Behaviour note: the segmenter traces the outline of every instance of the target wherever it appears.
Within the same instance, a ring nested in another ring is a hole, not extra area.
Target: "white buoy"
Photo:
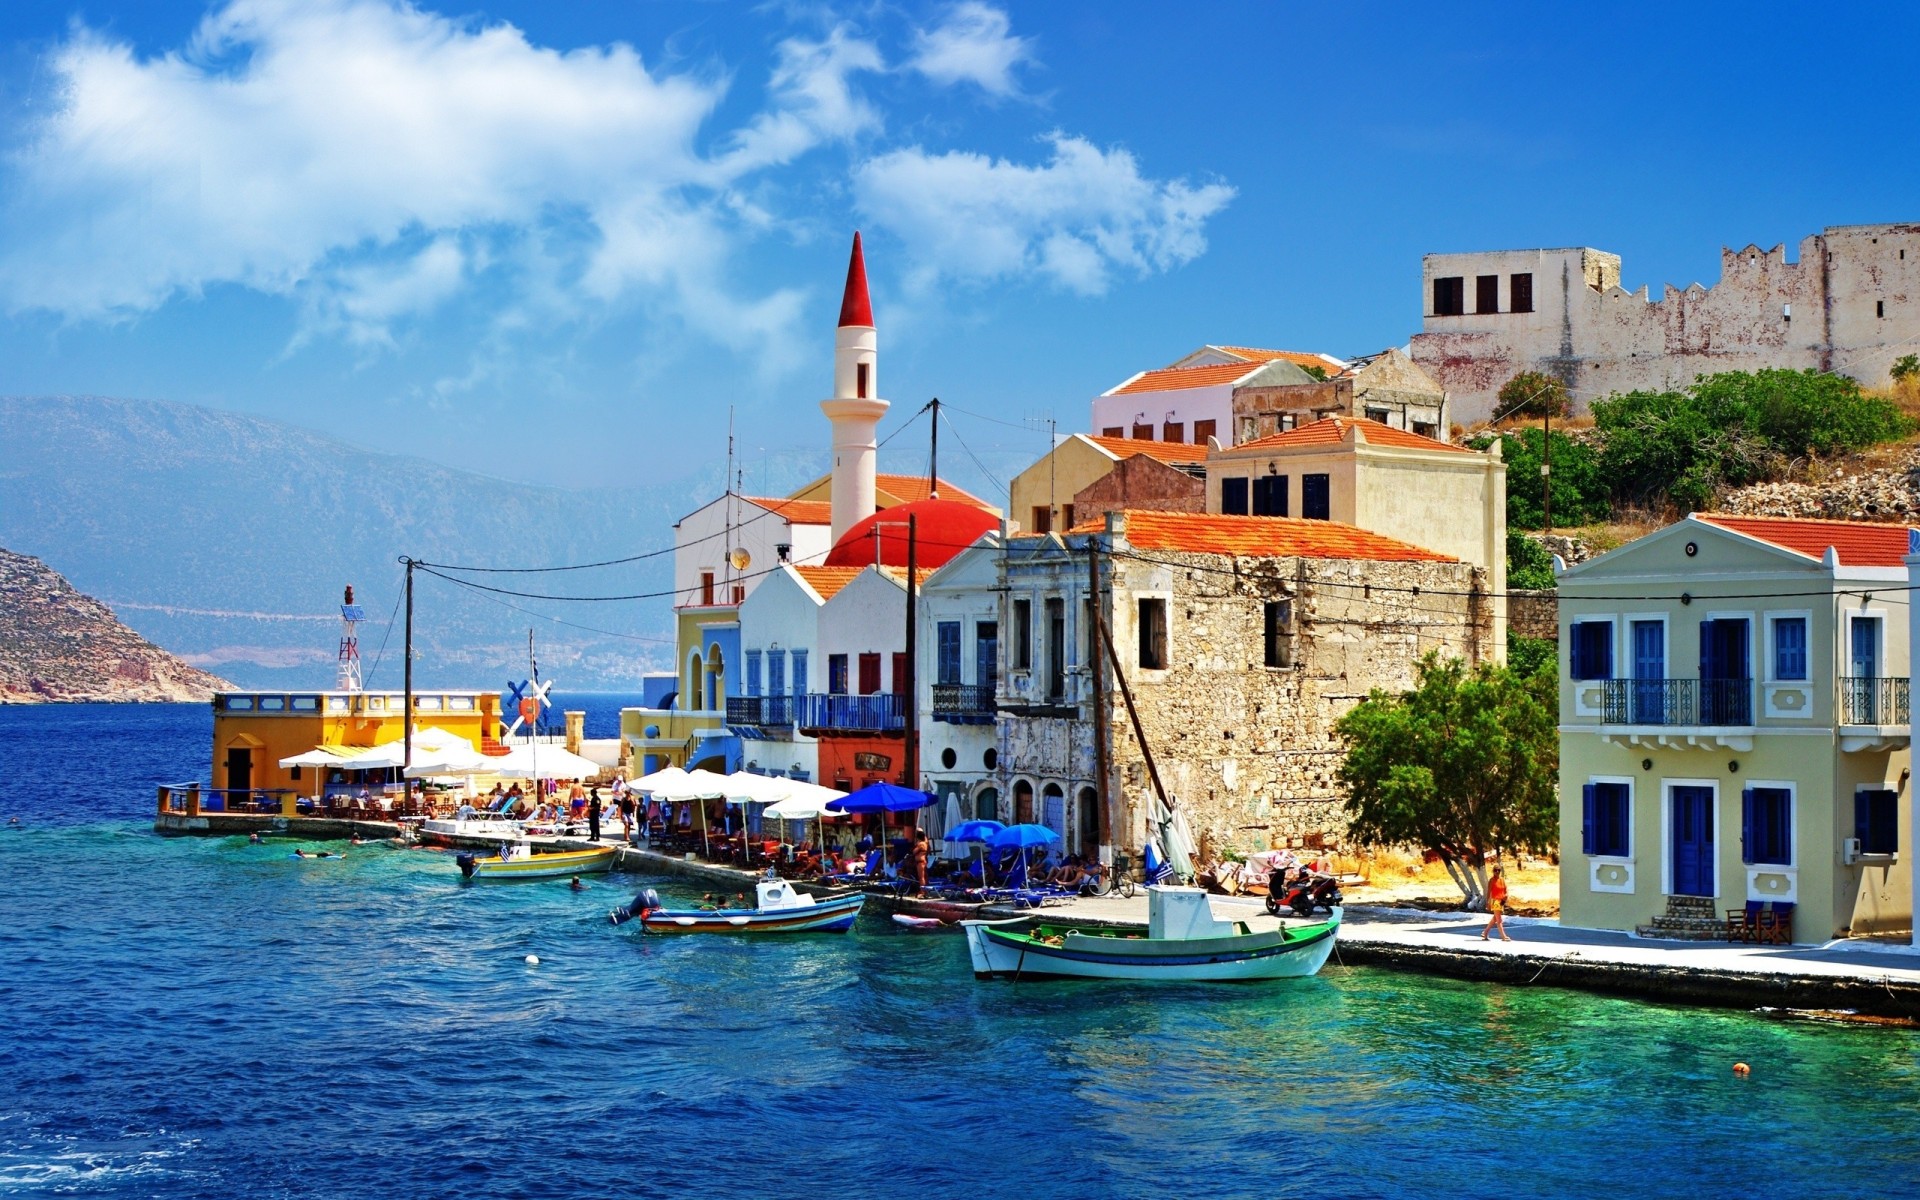
[[[536,966],[540,964],[540,959],[537,955],[527,954],[524,960],[528,965]]]

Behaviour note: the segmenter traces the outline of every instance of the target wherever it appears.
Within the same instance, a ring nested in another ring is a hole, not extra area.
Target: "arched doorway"
[[[1076,797],[1078,838],[1077,850],[1085,855],[1096,851],[1100,843],[1100,817],[1098,796],[1092,787],[1083,787]]]
[[[977,791],[974,801],[974,815],[979,820],[998,820],[1000,816],[999,809],[999,795],[996,787],[986,786]]]
[[[706,692],[707,708],[718,710],[725,708],[725,663],[722,651],[718,644],[710,644],[707,649],[707,683]]]
[[[705,675],[702,657],[696,650],[690,657],[689,675],[687,691],[690,702],[688,710],[697,712],[705,709],[704,699]]]
[[[1058,783],[1048,783],[1043,790],[1039,822],[1060,835],[1063,845],[1068,835],[1065,807],[1065,791]]]
[[[1019,780],[1014,783],[1013,794],[1013,822],[1019,824],[1032,823],[1034,819],[1034,794],[1032,784],[1025,780]]]

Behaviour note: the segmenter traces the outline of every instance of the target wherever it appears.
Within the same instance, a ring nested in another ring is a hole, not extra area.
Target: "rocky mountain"
[[[28,703],[52,701],[206,701],[216,689],[232,686],[220,678],[183,663],[122,624],[108,607],[81,593],[39,559],[0,548],[0,703]]]
[[[342,586],[352,583],[369,619],[360,632],[369,685],[398,686],[401,661],[397,609],[402,575],[398,555],[459,564],[542,565],[598,561],[671,546],[673,521],[722,488],[723,460],[692,480],[575,490],[512,483],[417,458],[378,454],[284,423],[175,403],[65,396],[0,398],[0,543],[47,560],[83,591],[101,597],[137,631],[191,663],[252,686],[325,687],[334,680]],[[672,615],[668,598],[576,605],[487,594],[421,576],[416,586],[416,679],[429,686],[497,684],[524,673],[527,628],[538,629],[542,669],[570,687],[619,687],[671,662]],[[552,595],[665,593],[671,588],[670,555],[620,567],[561,575],[490,577],[495,585]],[[755,468],[769,486],[798,486],[824,469],[825,454],[797,451]]]

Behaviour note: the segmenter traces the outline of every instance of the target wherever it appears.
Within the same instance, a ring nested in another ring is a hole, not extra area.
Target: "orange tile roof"
[[[831,506],[829,502],[819,501],[805,501],[780,498],[756,497],[746,496],[741,499],[783,517],[792,524],[809,525],[831,525]]]
[[[1832,520],[1699,514],[1694,518],[1815,559],[1822,559],[1828,546],[1835,548],[1842,566],[1901,567],[1909,548],[1909,528],[1904,525]]]
[[[1186,389],[1231,384],[1265,366],[1266,362],[1234,362],[1201,366],[1150,370],[1112,391],[1113,395]]]
[[[1293,557],[1387,561],[1458,562],[1455,558],[1341,523],[1307,519],[1129,510],[1125,513],[1127,541],[1136,549],[1256,557]]]
[[[830,599],[866,568],[855,567],[795,566],[794,569],[823,600]]]
[[[1297,428],[1236,445],[1233,450],[1255,449],[1275,450],[1306,446],[1338,444],[1344,442],[1350,429],[1359,428],[1368,444],[1414,449],[1474,453],[1467,448],[1442,442],[1367,419],[1335,415]]]
[[[1187,463],[1204,462],[1208,452],[1204,444],[1195,445],[1191,444],[1094,435],[1081,435],[1121,459],[1137,455],[1144,455],[1166,463]]]
[[[1240,346],[1218,345],[1214,348],[1259,362],[1269,362],[1277,360],[1286,360],[1302,367],[1315,366],[1326,372],[1330,378],[1344,369],[1346,364],[1332,356],[1316,353],[1264,349]]]
[[[897,497],[903,504],[930,498],[930,490],[925,476],[880,473],[876,475],[876,488]],[[957,501],[985,509],[993,507],[985,501],[967,492],[943,478],[939,480],[940,499]]]

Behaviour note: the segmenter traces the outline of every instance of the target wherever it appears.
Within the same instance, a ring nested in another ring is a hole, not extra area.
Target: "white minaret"
[[[849,528],[875,511],[877,445],[876,427],[890,405],[877,397],[877,333],[873,322],[860,236],[856,231],[836,336],[833,398],[822,402],[821,409],[832,425],[831,536],[836,543]]]

